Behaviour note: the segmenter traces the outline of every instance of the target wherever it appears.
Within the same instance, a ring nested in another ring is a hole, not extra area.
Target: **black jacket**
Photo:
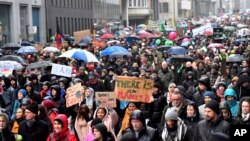
[[[36,119],[36,122],[30,127],[29,128],[26,122],[26,120],[22,121],[19,126],[18,134],[22,135],[23,141],[46,141],[47,138],[49,134],[49,129],[48,124],[43,121],[39,119]]]
[[[4,128],[2,132],[0,132],[0,141],[15,141],[16,140],[14,135],[8,128],[7,126],[5,129]]]

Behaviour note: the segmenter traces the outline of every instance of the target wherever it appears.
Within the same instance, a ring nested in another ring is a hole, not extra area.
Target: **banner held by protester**
[[[143,102],[150,103],[152,99],[152,95],[153,91],[154,81],[150,79],[147,79],[134,77],[118,76],[116,79],[115,90],[116,98],[122,100],[137,102]]]
[[[96,92],[95,95],[96,102],[100,104],[99,106],[103,107],[114,108],[116,107],[116,102],[115,93],[113,92]]]
[[[70,87],[66,90],[66,97],[65,95],[66,103],[66,107],[70,107],[74,105],[82,102],[83,101],[83,97],[82,93],[86,90],[81,86],[81,83],[78,83]]]
[[[59,75],[60,76],[71,77],[72,71],[72,67],[64,65],[54,64],[52,64],[52,67],[51,74]]]

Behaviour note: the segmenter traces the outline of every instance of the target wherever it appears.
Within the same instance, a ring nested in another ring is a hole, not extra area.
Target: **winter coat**
[[[12,133],[17,134],[19,129],[19,125],[21,121],[22,122],[24,119],[25,118],[18,118],[20,119],[15,119],[13,122],[11,128],[12,126],[12,131],[11,129]]]
[[[212,132],[221,132],[227,134],[229,137],[229,131],[230,126],[228,122],[224,120],[223,119],[222,115],[218,115],[218,117],[216,121],[212,122],[208,121],[205,119],[201,121],[198,123],[196,133],[194,139],[195,137],[195,141],[208,141],[209,137],[210,136]]]
[[[87,121],[86,120],[81,118],[79,119],[76,118],[74,128],[75,126],[76,133],[79,139],[81,140],[85,140],[86,136],[87,138],[88,130]]]
[[[158,71],[159,79],[160,77],[163,84],[164,84],[163,89],[164,91],[168,91],[168,87],[170,82],[174,82],[175,80],[174,74],[171,69],[166,68],[168,69],[165,70],[161,69]]]
[[[15,100],[17,99],[16,96],[16,94],[14,88],[10,87],[10,85],[4,84],[7,85],[3,87],[3,92],[0,96],[0,102],[1,108],[5,109],[8,116],[10,117],[12,114],[13,109]],[[5,83],[7,83],[6,81]]]
[[[193,99],[191,100],[195,102],[197,106],[199,106],[203,104],[204,104],[204,99],[203,95],[206,90],[204,91],[202,91],[198,90],[197,92],[193,94]]]
[[[77,141],[76,137],[74,136],[76,135],[71,134],[69,129],[68,126],[68,119],[65,115],[61,114],[60,114],[58,115],[57,115],[56,119],[60,119],[63,123],[63,125],[62,130],[57,133],[54,131],[48,136],[47,141]]]
[[[143,127],[145,128],[139,132],[137,140],[140,141],[157,141],[159,137],[158,131],[153,128],[146,126],[147,127]],[[132,128],[128,128],[130,129],[127,129],[126,133],[136,134],[135,133],[135,132]]]
[[[237,126],[238,125],[250,125],[250,115],[247,116],[249,117],[247,118],[248,117],[244,118],[243,119],[242,107],[242,103],[243,101],[248,102],[250,103],[250,97],[242,97],[239,104],[238,114],[236,118],[235,118]],[[250,113],[247,113],[249,114]]]
[[[14,134],[14,133],[11,132],[8,128],[7,126],[6,128],[1,131],[3,132],[0,132],[0,141],[16,141]]]
[[[236,117],[234,116],[237,116],[239,106],[239,102],[237,100],[237,96],[234,90],[232,89],[226,89],[224,93],[224,97],[226,101],[230,108],[232,115],[232,116]],[[228,96],[230,96],[234,97],[234,100],[230,101],[226,100]]]
[[[161,137],[162,135],[162,140],[165,141],[183,141],[187,140],[187,127],[183,121],[179,118],[178,117],[177,125],[176,136],[174,140],[172,140],[168,130],[165,123],[164,127]]]
[[[29,128],[26,122],[26,120],[22,121],[19,125],[18,135],[19,133],[22,136],[23,140],[24,141],[45,141],[47,138],[49,134],[49,129],[48,124],[43,121],[39,119],[36,119],[35,123],[30,127]]]

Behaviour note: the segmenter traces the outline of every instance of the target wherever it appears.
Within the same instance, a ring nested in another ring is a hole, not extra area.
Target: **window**
[[[137,0],[133,0],[134,2],[133,8],[134,7],[138,6],[137,5],[136,2],[137,4]]]
[[[74,32],[74,18],[71,18],[71,21],[72,33]]]
[[[137,0],[138,2],[138,7],[141,7],[141,0]]]
[[[63,28],[64,26],[64,34],[68,33],[67,32],[67,30],[66,26],[67,28],[66,18],[64,16],[63,20],[64,24]]]
[[[132,0],[129,0],[129,7],[132,7]]]
[[[70,18],[68,16],[67,20],[68,24],[67,22],[68,28],[68,34],[71,34],[70,25]]]
[[[74,23],[75,21],[75,29],[73,30],[78,31],[77,20],[77,19],[76,17]]]
[[[27,32],[29,24],[28,23],[28,15],[27,6],[22,5],[21,7],[20,5],[20,29],[22,38],[26,39],[28,37],[27,33],[28,34]]]
[[[168,4],[169,3],[165,2],[163,4],[162,2],[160,9],[160,13],[168,13],[169,9],[168,8]]]
[[[60,17],[59,30],[62,32],[60,33],[64,33],[63,28],[63,24],[62,17]]]

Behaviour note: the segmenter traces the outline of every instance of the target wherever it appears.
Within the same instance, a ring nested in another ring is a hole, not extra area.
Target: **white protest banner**
[[[204,35],[202,34],[206,31],[209,31],[213,33],[213,28],[210,22],[209,24],[208,24],[204,26],[202,26],[198,28],[192,30],[193,34],[193,36],[200,35]]]
[[[60,76],[71,77],[72,71],[72,67],[64,65],[54,64],[52,64],[52,67],[51,74],[59,75]]]
[[[12,64],[0,64],[0,76],[4,76],[3,75],[7,77],[7,76],[11,75],[14,69],[14,65]]]
[[[116,107],[116,100],[115,96],[116,97],[114,92],[96,92],[95,95],[96,102],[100,104],[100,106],[105,107],[113,108]]]
[[[70,107],[83,101],[83,97],[82,93],[84,93],[84,89],[81,85],[81,83],[78,83],[70,87],[66,90],[66,97],[65,95],[66,103],[66,107]]]

